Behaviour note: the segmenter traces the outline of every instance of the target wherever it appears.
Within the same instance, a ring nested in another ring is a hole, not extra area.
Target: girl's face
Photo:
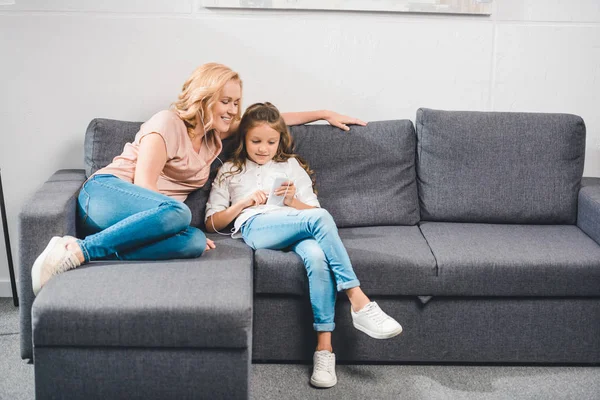
[[[238,81],[230,80],[225,85],[219,96],[217,103],[213,107],[212,111],[213,117],[213,128],[220,133],[225,133],[229,131],[233,118],[237,117],[239,104],[241,97],[241,87]]]
[[[270,161],[276,155],[280,139],[280,133],[267,124],[263,123],[250,129],[247,133],[245,139],[245,145],[248,158],[258,164],[263,165]]]

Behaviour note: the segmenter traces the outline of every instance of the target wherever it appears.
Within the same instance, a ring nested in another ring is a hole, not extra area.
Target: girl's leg
[[[334,322],[336,297],[335,282],[330,268],[324,253],[318,243],[314,239],[310,238],[299,241],[290,248],[299,255],[302,259],[307,272],[309,287],[309,294],[313,313],[314,321],[313,327],[316,332],[330,332],[334,330],[335,326]]]
[[[317,208],[305,210],[291,210],[287,212],[279,212],[257,215],[246,222],[242,227],[242,235],[246,243],[256,250],[261,248],[274,249],[282,249],[287,248],[304,239],[314,238],[321,248],[337,283],[337,290],[339,291],[359,286],[360,283],[354,272],[348,255],[338,234],[337,228],[330,214],[324,209]]]
[[[189,254],[189,248],[180,244],[196,242],[193,238],[198,238],[199,234],[192,230],[188,230],[191,219],[191,212],[185,204],[161,194],[124,181],[113,176],[101,175],[93,178],[84,185],[78,198],[78,219],[80,231],[89,236],[77,241],[87,261],[114,257],[124,259],[138,259],[139,254],[155,259],[182,258]],[[206,240],[201,238],[197,241],[199,246]]]
[[[333,352],[332,345],[331,336],[332,338],[332,333],[330,332],[320,331],[322,332],[317,332],[317,346],[316,351],[320,351],[325,350],[331,352]]]

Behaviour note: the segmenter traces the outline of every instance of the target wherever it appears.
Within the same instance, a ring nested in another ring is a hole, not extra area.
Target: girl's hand
[[[339,128],[345,131],[349,131],[351,129],[347,125],[351,124],[365,126],[367,125],[367,123],[359,119],[339,114],[335,112],[331,111],[325,111],[324,119],[331,125]]]
[[[287,206],[291,206],[295,196],[296,192],[296,188],[293,181],[287,181],[282,184],[278,189],[274,191],[274,195],[281,196],[285,195],[284,200],[284,204]]]
[[[261,190],[258,190],[251,195],[247,198],[245,200],[244,204],[247,205],[243,208],[265,204],[267,200],[267,193]]]
[[[216,248],[215,242],[210,239],[207,238],[206,240],[207,244],[206,245],[205,252]]]

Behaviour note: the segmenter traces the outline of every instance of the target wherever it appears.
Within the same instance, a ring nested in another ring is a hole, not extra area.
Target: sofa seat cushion
[[[423,222],[420,227],[435,256],[438,265],[439,291],[433,295],[482,296],[600,296],[600,247],[575,225],[508,225]]]
[[[50,280],[35,299],[32,311],[32,318],[34,346],[102,346],[133,347],[246,348],[251,341],[250,337],[252,310],[252,251],[245,244],[230,238],[214,238],[217,242],[217,249],[204,254],[199,259],[144,262],[103,261],[91,263],[60,275]]]
[[[348,252],[356,274],[364,291],[369,295],[425,295],[431,292],[436,273],[434,258],[417,226],[382,226],[377,227],[343,228],[339,229],[340,236]],[[308,278],[301,258],[292,251],[279,251],[260,249],[255,252],[255,293],[304,295],[308,295]]]

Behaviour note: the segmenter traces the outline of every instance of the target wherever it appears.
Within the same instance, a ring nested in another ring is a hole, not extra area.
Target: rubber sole
[[[333,382],[320,382],[312,379],[312,376],[310,382],[314,387],[321,388],[329,388],[335,386],[337,383],[337,376]]]
[[[373,332],[361,326],[356,324],[353,321],[353,326],[358,330],[364,333],[373,338],[378,339],[388,339],[399,335],[403,331],[401,325],[400,328],[388,334],[379,334],[375,332]]]
[[[47,255],[52,249],[60,238],[61,237],[55,236],[50,241],[47,246],[44,250],[37,258],[34,263],[31,271],[32,281],[32,286],[34,295],[38,296],[37,295],[41,289],[40,274],[41,276],[41,268],[45,259]]]

